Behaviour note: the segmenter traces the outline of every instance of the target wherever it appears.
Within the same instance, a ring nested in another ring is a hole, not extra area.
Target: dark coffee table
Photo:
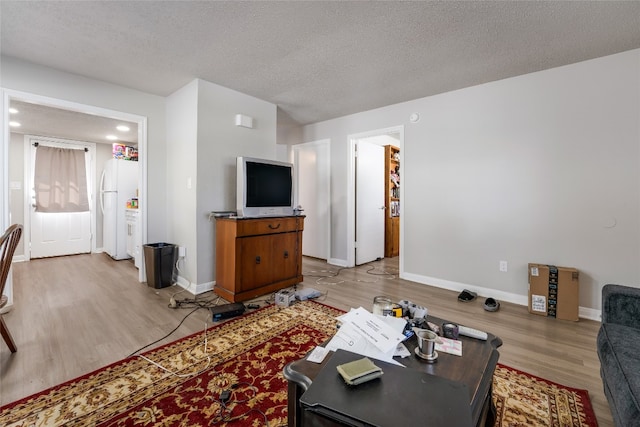
[[[395,358],[408,368],[467,384],[470,394],[470,402],[473,425],[478,426],[493,425],[494,411],[492,405],[491,395],[493,375],[500,355],[496,349],[502,345],[502,340],[492,334],[488,334],[488,340],[484,341],[461,336],[463,352],[462,357],[440,352],[436,363],[428,363],[414,355],[414,350],[417,345],[417,340],[415,336],[406,341],[405,345],[412,355],[404,359]],[[331,357],[330,353],[321,364],[312,363],[302,359],[289,363],[284,369],[284,376],[288,381],[288,426],[295,427],[304,425],[303,421],[309,414],[302,410],[299,400],[301,395],[307,390],[321,369]],[[321,420],[314,419],[313,425],[337,425],[327,419]],[[441,319],[429,316],[429,321],[439,325],[447,322]],[[406,396],[407,399],[415,399],[417,404],[429,404],[420,400],[420,396]]]

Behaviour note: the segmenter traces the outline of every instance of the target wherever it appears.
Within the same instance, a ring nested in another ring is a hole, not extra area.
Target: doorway
[[[137,144],[139,171],[137,180],[138,184],[139,216],[140,226],[137,230],[139,241],[147,242],[147,217],[146,213],[147,201],[147,184],[146,180],[147,156],[147,121],[146,117],[131,114],[88,105],[11,90],[3,90],[3,103],[5,107],[3,113],[4,133],[7,137],[2,148],[5,153],[9,152],[9,146],[12,133],[8,122],[15,120],[8,108],[13,102],[32,104],[68,114],[77,115],[79,120],[76,124],[78,128],[86,127],[81,117],[90,117],[96,119],[121,121],[136,124],[135,137]],[[13,197],[7,197],[12,200],[5,205],[6,223],[9,223],[9,215],[12,215],[11,222],[17,222],[21,219],[25,226],[24,235],[31,236],[28,211],[22,204],[20,209],[15,210],[20,214],[13,212],[17,204]],[[9,194],[22,190],[22,194],[26,193],[26,187],[27,179],[5,176],[4,192],[8,183]],[[102,146],[110,153],[111,141],[100,141]],[[139,269],[139,278],[141,282],[147,278],[143,267]],[[94,188],[93,197],[90,203],[95,206],[97,193]],[[97,251],[95,246],[92,242],[92,252]],[[96,168],[102,168],[99,159]],[[95,243],[96,233],[92,231]],[[27,249],[23,249],[23,254],[27,253]],[[24,246],[30,243],[25,241]],[[24,255],[20,257],[25,259]]]
[[[293,162],[295,166],[297,202],[304,209],[305,219],[304,235],[302,251],[303,255],[326,260],[330,259],[331,238],[330,215],[331,211],[330,190],[330,140],[326,139],[293,146]]]
[[[24,224],[29,224],[30,234],[24,234],[24,240],[30,243],[24,250],[25,259],[50,257],[95,252],[95,240],[96,220],[96,205],[90,201],[94,199],[93,191],[96,172],[95,158],[96,144],[85,142],[30,136],[25,136],[24,141],[25,163],[25,213]],[[51,212],[43,213],[36,210],[35,175],[36,153],[39,147],[54,147],[84,151],[86,185],[88,190],[89,210],[84,212]]]
[[[350,220],[348,226],[348,247],[347,262],[349,267],[384,257],[385,216],[391,214],[385,206],[385,180],[389,179],[385,170],[384,159],[384,146],[391,145],[402,148],[404,137],[404,126],[398,126],[361,133],[349,136],[350,148],[348,199],[348,211]],[[371,145],[379,146],[379,159],[372,168],[376,168],[376,171],[358,170],[358,164],[356,158],[360,156],[358,144],[362,144],[364,148]],[[370,179],[376,180],[379,197],[370,207],[358,209],[358,194],[360,190],[361,183]],[[400,231],[400,243],[402,240],[402,232],[399,211],[397,211]],[[364,257],[358,256],[358,248],[361,252],[367,252]],[[358,174],[362,175],[358,181]],[[400,251],[400,263],[402,258]]]

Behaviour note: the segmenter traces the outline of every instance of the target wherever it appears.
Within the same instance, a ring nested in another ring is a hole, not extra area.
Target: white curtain
[[[34,176],[36,211],[53,213],[58,212],[84,212],[89,211],[85,157],[84,150],[50,147],[39,145],[36,150]]]

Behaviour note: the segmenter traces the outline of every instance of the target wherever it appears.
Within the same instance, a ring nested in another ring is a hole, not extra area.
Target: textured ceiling
[[[39,64],[163,96],[168,95],[197,77],[272,102],[299,124],[310,123],[474,85],[590,59],[640,47],[640,2],[535,1],[409,2],[328,2],[98,1],[0,1],[2,54]]]

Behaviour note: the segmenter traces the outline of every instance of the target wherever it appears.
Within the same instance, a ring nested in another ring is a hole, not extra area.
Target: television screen
[[[246,207],[278,207],[291,205],[292,183],[291,168],[286,166],[257,162],[247,161],[246,166]]]

